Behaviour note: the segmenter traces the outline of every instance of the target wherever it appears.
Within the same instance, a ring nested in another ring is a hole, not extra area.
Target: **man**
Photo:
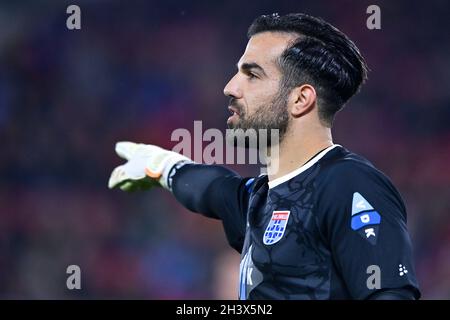
[[[401,197],[388,178],[365,159],[332,142],[331,128],[334,116],[359,89],[366,77],[367,67],[355,44],[341,32],[323,20],[303,14],[291,14],[284,16],[274,14],[258,17],[249,28],[249,41],[245,51],[238,63],[238,71],[226,86],[224,92],[230,99],[231,116],[227,124],[234,129],[260,129],[279,130],[279,141],[269,141],[269,174],[253,178],[243,178],[222,166],[197,164],[181,155],[155,146],[121,142],[116,145],[117,153],[129,161],[114,170],[109,181],[109,188],[118,187],[124,190],[146,189],[158,184],[171,191],[180,203],[191,210],[212,218],[221,219],[230,245],[241,253],[239,299],[418,299],[420,294],[414,272],[411,244],[406,225],[406,211]],[[276,143],[279,153],[270,152]],[[270,166],[277,160],[277,171]]]

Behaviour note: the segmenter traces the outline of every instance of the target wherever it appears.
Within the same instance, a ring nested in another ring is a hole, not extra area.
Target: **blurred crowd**
[[[257,15],[268,13],[305,12],[325,18],[350,36],[360,48],[371,69],[367,84],[337,117],[334,130],[335,142],[366,157],[391,178],[404,198],[408,211],[408,224],[414,246],[417,272],[424,299],[450,299],[450,169],[450,107],[450,42],[448,38],[450,4],[444,1],[431,1],[426,5],[409,1],[377,1],[381,9],[382,30],[367,30],[366,25],[368,1],[225,1],[221,2],[201,1],[188,5],[179,0],[161,1],[78,1],[81,11],[82,30],[70,31],[66,27],[68,1],[27,1],[0,3],[0,299],[94,298],[195,299],[236,298],[239,255],[228,247],[220,223],[187,211],[162,189],[130,194],[106,189],[110,171],[122,162],[114,153],[114,142],[124,140],[152,143],[171,149],[176,143],[170,140],[171,132],[179,127],[192,130],[194,120],[203,120],[203,128],[225,129],[227,99],[222,93],[223,87],[235,71],[235,65],[245,48],[247,27]],[[80,266],[82,290],[68,290],[66,268],[72,264]],[[232,166],[242,175],[258,174],[257,166]]]

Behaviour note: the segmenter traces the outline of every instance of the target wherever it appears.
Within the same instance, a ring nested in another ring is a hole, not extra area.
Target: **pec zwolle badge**
[[[263,239],[263,243],[266,245],[271,245],[279,241],[283,236],[286,228],[290,213],[290,211],[273,211],[271,219],[265,231]]]

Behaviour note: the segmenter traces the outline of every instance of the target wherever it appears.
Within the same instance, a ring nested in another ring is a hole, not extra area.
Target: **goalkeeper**
[[[238,71],[225,87],[224,92],[230,98],[228,126],[233,129],[257,129],[279,130],[279,141],[269,141],[269,149],[276,144],[280,151],[277,159],[269,159],[278,161],[278,170],[268,169],[268,174],[253,178],[244,178],[223,166],[198,164],[179,154],[156,146],[123,142],[116,143],[116,153],[128,161],[113,171],[109,183],[110,188],[119,187],[124,190],[143,190],[159,185],[173,193],[177,200],[190,210],[222,221],[229,244],[241,254],[239,289],[239,299],[418,299],[420,295],[414,269],[411,243],[406,224],[406,210],[400,195],[388,178],[367,160],[332,142],[331,128],[335,115],[358,90],[366,77],[367,67],[355,44],[341,32],[323,20],[303,14],[291,14],[284,16],[273,14],[258,17],[248,29],[249,42],[238,64]]]

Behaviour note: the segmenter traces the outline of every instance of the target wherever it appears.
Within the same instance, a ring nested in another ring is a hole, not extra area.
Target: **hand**
[[[167,189],[167,175],[172,166],[181,161],[191,160],[179,154],[153,145],[139,144],[131,142],[117,142],[115,149],[116,153],[121,157],[128,161],[124,164],[119,166],[114,169],[110,177],[108,185],[110,189],[117,187],[125,191],[146,190],[158,186],[162,186]]]

